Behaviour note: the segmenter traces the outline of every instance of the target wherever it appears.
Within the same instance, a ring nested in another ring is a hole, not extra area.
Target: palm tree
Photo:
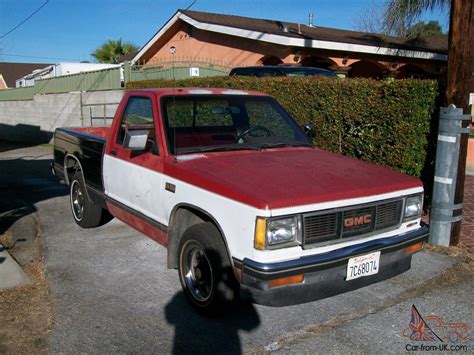
[[[399,28],[408,28],[412,26],[414,21],[420,18],[423,13],[428,10],[433,10],[436,8],[449,9],[451,4],[451,0],[388,0],[385,15],[385,25],[391,30]]]
[[[122,43],[122,39],[120,38],[117,40],[109,40],[105,42],[90,55],[95,58],[98,62],[103,63],[107,63],[114,64],[118,63],[120,57],[131,52],[138,51],[139,47],[132,43],[128,42]]]
[[[449,104],[454,104],[468,113],[469,107],[469,93],[474,91],[474,50],[472,46],[474,35],[474,2],[470,0],[389,0],[385,20],[389,28],[394,28],[407,21],[412,21],[417,18],[426,10],[431,10],[437,7],[449,8],[450,14],[450,26],[448,40],[448,66],[447,85],[444,102],[445,106]],[[458,166],[458,175],[456,181],[454,204],[461,204],[463,201],[468,134],[462,134],[461,139],[461,144]],[[458,244],[461,230],[461,222],[453,223],[450,244]],[[456,210],[454,216],[459,215],[460,210]]]

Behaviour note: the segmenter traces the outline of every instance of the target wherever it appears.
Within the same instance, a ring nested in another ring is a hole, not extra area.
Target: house
[[[116,64],[89,63],[85,62],[77,63],[63,62],[58,63],[50,65],[40,69],[36,69],[16,79],[16,87],[20,87],[33,86],[36,79],[43,79],[61,76],[93,71],[112,68],[120,67],[120,65]]]
[[[383,35],[321,27],[311,23],[307,25],[288,22],[185,10],[178,10],[138,52],[131,60],[131,64],[140,64],[146,68],[169,67],[175,63],[184,63],[190,66],[196,66],[200,64],[230,68],[238,66],[269,65],[297,65],[319,67],[332,70],[342,77],[365,77],[380,78],[387,77],[402,78],[406,77],[435,78],[442,76],[446,72],[448,36],[434,36],[415,38],[388,37]]]
[[[16,87],[15,80],[35,70],[44,68],[51,64],[45,63],[18,63],[4,62],[0,62],[0,90],[10,88]]]

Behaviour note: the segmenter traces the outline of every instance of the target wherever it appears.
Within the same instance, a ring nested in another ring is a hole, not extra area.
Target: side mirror
[[[312,123],[308,123],[303,126],[304,133],[306,134],[310,141],[312,141],[314,137],[314,125]]]
[[[125,132],[124,142],[123,144],[124,148],[129,149],[136,151],[141,151],[146,149],[147,141],[149,133],[149,130],[129,130]]]

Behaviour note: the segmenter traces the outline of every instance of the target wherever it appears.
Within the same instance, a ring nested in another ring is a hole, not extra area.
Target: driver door
[[[131,96],[123,113],[120,124],[116,128],[116,132],[109,154],[104,155],[103,171],[105,194],[123,209],[140,214],[162,223],[162,211],[160,207],[162,199],[163,159],[162,152],[160,152],[157,137],[156,123],[154,117],[157,117],[152,95],[144,95],[140,96]],[[143,135],[147,133],[145,149],[129,148],[129,138],[133,132]]]

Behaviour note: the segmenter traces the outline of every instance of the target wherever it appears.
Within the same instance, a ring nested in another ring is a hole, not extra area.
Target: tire
[[[76,171],[72,178],[70,185],[70,204],[73,217],[76,223],[83,228],[93,228],[105,224],[113,218],[108,212],[100,206],[93,203],[87,198],[85,186],[81,171]]]
[[[180,241],[178,251],[179,259],[178,268],[180,281],[185,294],[192,306],[201,313],[208,316],[214,316],[222,314],[225,309],[231,304],[237,302],[239,293],[238,284],[234,276],[232,266],[229,259],[224,242],[220,233],[212,223],[207,222],[194,225],[188,228],[184,233]]]

